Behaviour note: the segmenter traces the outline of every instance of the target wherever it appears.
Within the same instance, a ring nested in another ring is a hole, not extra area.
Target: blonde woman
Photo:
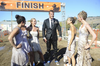
[[[96,35],[92,29],[86,21],[87,15],[88,14],[84,11],[82,11],[78,14],[78,18],[79,22],[83,23],[82,24],[79,29],[79,34],[78,47],[78,51],[77,62],[77,66],[91,66],[91,63],[92,59],[90,53],[90,48],[96,38]],[[88,37],[90,33],[92,35],[92,39],[90,43],[88,41]]]
[[[34,51],[37,51],[39,53],[40,57],[42,60],[45,66],[45,64],[44,59],[41,48],[39,42],[39,29],[36,25],[36,23],[37,23],[35,18],[33,18],[32,17],[31,22],[30,28],[31,27],[30,33],[32,37],[30,40],[30,44]]]

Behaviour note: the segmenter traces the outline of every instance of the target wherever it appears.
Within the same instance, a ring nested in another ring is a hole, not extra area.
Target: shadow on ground
[[[66,48],[64,48],[56,50],[58,51],[57,54],[57,60],[59,61],[61,61],[59,60],[63,58],[63,54],[65,54]],[[50,57],[51,63],[53,59],[54,61],[54,50],[51,50],[51,55]],[[48,54],[46,53],[45,52],[44,56],[46,63],[48,60]]]

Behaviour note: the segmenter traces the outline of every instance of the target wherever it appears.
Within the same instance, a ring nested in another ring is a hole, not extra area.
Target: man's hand
[[[20,45],[17,45],[17,49],[22,47],[22,44],[18,44]]]
[[[61,36],[60,38],[59,36],[59,43],[62,39]]]
[[[43,39],[45,43],[47,43],[47,39],[45,39],[47,38]]]

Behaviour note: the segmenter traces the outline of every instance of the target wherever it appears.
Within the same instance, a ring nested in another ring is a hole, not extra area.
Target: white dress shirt
[[[52,28],[51,23],[51,19],[49,17],[50,28]],[[53,19],[52,18],[52,20],[53,20]]]

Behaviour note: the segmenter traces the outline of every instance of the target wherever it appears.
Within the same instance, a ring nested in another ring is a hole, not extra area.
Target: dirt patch
[[[8,42],[7,37],[9,36],[4,36],[6,37],[0,38],[1,39],[4,41],[1,43],[0,42],[0,47],[5,47],[1,50],[0,51],[0,66],[11,66],[11,59],[12,51],[12,47],[10,43]],[[63,55],[65,52],[67,45],[67,40],[64,40],[60,42],[58,40],[58,58],[61,64],[60,66],[63,66]],[[96,48],[98,49],[91,49],[90,52],[93,59],[92,66],[100,66],[100,48]],[[46,50],[46,45],[43,41],[43,37],[42,39],[41,35],[39,41],[43,54],[45,54]],[[55,66],[54,60],[53,60],[50,66]],[[77,46],[76,49],[77,50]],[[76,51],[76,52],[77,52],[78,51]]]

